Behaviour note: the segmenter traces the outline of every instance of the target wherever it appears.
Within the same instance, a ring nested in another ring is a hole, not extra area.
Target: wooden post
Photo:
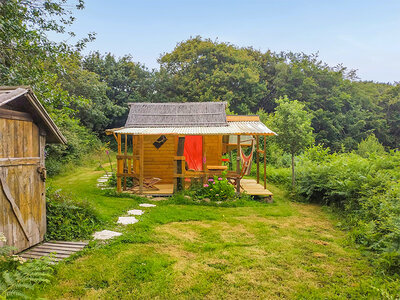
[[[121,175],[123,171],[123,164],[120,163],[122,162],[121,158],[117,158],[117,192],[121,192],[122,191],[121,184]],[[118,155],[121,155],[121,134],[117,134],[118,151]]]
[[[127,173],[127,158],[126,160],[127,152],[127,147],[128,141],[127,134],[125,134],[124,156],[125,155],[124,161],[124,165],[123,167],[124,173]],[[127,178],[128,177],[124,176],[124,186],[123,190],[126,191],[127,183]]]
[[[139,164],[139,193],[142,194],[143,192],[144,171],[144,137],[142,134],[140,137],[140,145]]]
[[[45,154],[46,136],[46,132],[40,128],[39,133],[39,154],[40,158],[39,167],[44,168],[45,168]],[[40,192],[41,197],[40,201],[41,205],[40,210],[42,212],[46,212],[46,193],[45,182],[41,180],[40,181]],[[39,227],[40,241],[42,241],[47,230],[46,213],[42,213],[41,215],[41,219]]]
[[[256,135],[256,163],[257,169],[256,173],[257,177],[257,183],[259,183],[260,176],[259,175],[259,155],[260,157],[259,152],[259,137],[260,136]]]
[[[184,179],[182,176],[184,169],[183,171],[183,166],[182,162],[183,161],[178,159],[176,162],[176,176],[177,176],[175,180],[176,183],[174,187],[174,191],[179,191],[183,190],[184,184]],[[184,150],[185,136],[179,136],[178,141],[177,152],[177,156],[183,156],[184,154]]]
[[[237,149],[236,166],[236,170],[238,177],[236,188],[236,192],[239,193],[240,193],[240,177],[239,177],[241,172],[240,167],[241,151],[240,144],[241,136],[239,135],[237,135]]]
[[[266,136],[264,135],[263,139],[264,137],[264,189],[266,189]]]

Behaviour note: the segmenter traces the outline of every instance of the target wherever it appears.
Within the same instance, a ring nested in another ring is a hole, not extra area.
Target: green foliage
[[[46,204],[47,212],[47,228],[46,239],[53,240],[66,240],[85,239],[89,238],[94,231],[99,228],[101,221],[89,203],[74,201],[71,198],[64,194],[59,190],[55,190],[50,187],[47,190],[47,200]]]
[[[267,91],[267,82],[260,80],[260,66],[245,50],[226,43],[221,43],[200,37],[196,37],[180,43],[176,47],[173,51],[162,56],[159,61],[161,72],[165,72],[171,77],[171,86],[167,87],[168,90],[173,92],[169,101],[190,102],[223,101],[229,102],[229,109],[237,113],[246,114],[252,111],[256,111],[258,103]],[[164,93],[164,88],[158,92]]]
[[[276,139],[279,146],[285,151],[290,153],[292,157],[292,186],[294,189],[295,181],[294,156],[314,142],[313,129],[311,126],[311,122],[312,116],[304,109],[305,105],[297,101],[291,101],[286,97],[277,100],[278,105],[273,120],[274,129],[278,135]]]
[[[98,138],[92,134],[89,130],[82,126],[80,126],[78,121],[61,115],[55,115],[54,113],[53,117],[69,142],[65,145],[59,144],[51,144],[46,146],[46,167],[50,176],[58,175],[63,170],[63,166],[70,163],[79,164],[85,156],[98,150],[101,144]]]
[[[15,270],[9,271],[4,271],[0,277],[0,299],[29,299],[27,292],[32,290],[39,285],[48,284],[52,278],[53,268],[51,265],[51,258],[47,257],[26,262],[19,266]]]
[[[245,114],[258,112],[273,113],[277,105],[274,100],[286,96],[290,99],[296,99],[305,105],[305,109],[314,116],[311,124],[314,129],[316,142],[327,146],[336,151],[340,150],[343,145],[346,149],[353,150],[361,140],[366,138],[374,132],[382,144],[396,148],[399,144],[399,119],[397,114],[399,102],[397,100],[400,89],[387,84],[355,81],[357,77],[354,70],[348,70],[342,65],[332,67],[323,62],[314,54],[310,55],[290,52],[275,53],[268,51],[264,53],[252,48],[241,48],[228,44],[195,37],[179,43],[173,51],[160,58],[160,71],[153,73],[153,87],[158,101],[227,101],[231,112]]]
[[[206,183],[196,191],[195,196],[202,199],[207,198],[213,201],[225,201],[234,199],[235,195],[235,188],[229,182],[226,177],[224,173],[222,177],[214,176],[214,179],[210,178],[207,183]]]
[[[305,109],[305,105],[297,101],[298,100],[291,101],[286,97],[277,99],[278,106],[277,106],[273,120],[273,127],[278,135],[276,139],[281,149],[293,155],[297,154],[315,141],[312,132],[311,121],[312,117]]]
[[[110,53],[102,55],[98,52],[94,52],[83,58],[82,65],[84,69],[82,72],[88,72],[92,74],[96,74],[102,83],[106,85],[105,93],[98,103],[102,105],[112,100],[113,105],[109,104],[107,109],[108,113],[106,122],[109,127],[113,128],[123,126],[128,114],[128,103],[133,102],[146,102],[150,101],[157,102],[158,93],[153,93],[155,89],[156,76],[145,69],[146,68],[138,63],[135,63],[130,55],[126,55],[120,58],[116,58]],[[97,105],[99,112],[103,112],[101,106]]]
[[[382,155],[386,152],[383,146],[373,134],[372,133],[369,137],[359,143],[358,147],[356,151],[357,154],[363,157],[367,157],[371,155],[371,154]]]

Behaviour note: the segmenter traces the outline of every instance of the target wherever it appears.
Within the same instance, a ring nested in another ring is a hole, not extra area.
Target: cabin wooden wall
[[[158,150],[153,144],[160,136],[150,135],[152,136],[144,136],[144,177],[155,177],[163,179],[160,183],[172,183],[173,181],[174,156],[176,156],[176,136],[166,136],[167,140]]]
[[[11,195],[20,211],[27,230],[30,241],[27,240],[6,196],[0,184],[0,232],[4,233],[7,239],[7,244],[16,247],[20,251],[29,247],[43,240],[46,228],[45,185],[38,172],[38,166],[44,166],[44,151],[45,137],[39,135],[39,129],[32,121],[20,119],[17,115],[17,119],[7,118],[0,118],[0,175],[4,176]]]
[[[203,153],[206,157],[206,165],[222,165],[222,135],[205,135],[207,136],[203,136]]]
[[[159,137],[159,135],[146,135],[144,138],[144,177],[155,177],[163,179],[160,183],[173,183],[174,177],[174,157],[176,156],[178,136],[166,136],[167,140],[158,150],[153,144]],[[206,156],[206,165],[222,165],[222,136],[216,135],[203,136],[203,155]],[[135,142],[136,145],[135,150],[135,154],[138,154],[138,148],[141,146]],[[138,162],[136,162],[134,169],[138,175]]]

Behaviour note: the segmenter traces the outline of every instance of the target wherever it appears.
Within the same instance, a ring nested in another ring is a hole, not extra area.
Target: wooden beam
[[[6,166],[10,166],[29,165],[38,165],[40,162],[40,157],[22,157],[20,158],[0,158],[0,167]]]
[[[257,177],[257,183],[259,183],[259,157],[260,159],[259,150],[259,139],[260,137],[258,135],[254,137],[256,137],[256,163],[257,169],[256,173]]]
[[[240,177],[239,177],[241,172],[240,167],[241,155],[241,151],[240,144],[241,136],[239,135],[237,135],[237,149],[236,166],[236,170],[238,177],[236,188],[236,192],[239,193],[240,193]]]
[[[182,176],[183,177],[179,176],[184,174],[184,170],[183,168],[182,159],[177,159],[176,162],[176,174],[178,175],[175,180],[176,182],[174,189],[175,191],[179,191],[183,190],[184,186],[184,177]],[[176,156],[178,157],[182,157],[184,153],[184,150],[185,136],[179,136],[178,141],[177,149],[177,153]]]
[[[228,122],[233,122],[233,121],[237,122],[246,121],[260,121],[259,116],[257,115],[227,115],[226,117]]]
[[[0,118],[16,120],[27,121],[33,121],[32,117],[31,116],[29,113],[22,112],[6,109],[0,108]]]
[[[139,193],[142,194],[143,192],[144,171],[144,137],[142,134],[140,137],[140,144],[139,163]]]
[[[127,149],[128,139],[127,134],[125,134],[125,139],[124,152],[125,158],[127,155]],[[128,159],[124,158],[124,163],[123,167],[124,169],[124,173],[128,166],[127,165],[127,160]],[[123,190],[126,191],[127,183],[127,179],[128,178],[124,177],[124,185]]]
[[[263,137],[264,141],[264,189],[266,189],[266,136]]]
[[[123,173],[123,169],[122,171],[123,165],[123,161],[121,158],[117,158],[117,174],[119,174]],[[118,152],[119,155],[121,155],[121,134],[117,134]],[[117,192],[122,192],[121,181],[121,177],[119,176],[117,176]]]

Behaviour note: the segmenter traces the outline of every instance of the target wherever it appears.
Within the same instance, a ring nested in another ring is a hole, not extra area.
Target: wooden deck
[[[54,261],[56,262],[61,260],[67,258],[73,254],[83,249],[88,243],[86,242],[73,242],[55,241],[53,242],[46,242],[35,246],[19,254],[18,255],[26,259],[35,259],[40,258],[44,256],[48,256],[53,253]]]
[[[243,187],[245,192],[248,194],[252,196],[265,197],[271,197],[274,195],[269,190],[265,189],[264,189],[263,185],[257,183],[255,179],[243,179],[241,180],[241,184]],[[143,194],[145,195],[156,196],[171,196],[173,193],[173,184],[158,184],[154,186],[159,190],[144,190]],[[243,192],[243,189],[240,190]]]
[[[263,185],[257,183],[255,179],[243,179],[241,180],[241,184],[243,187],[245,192],[250,195],[252,196],[267,197],[271,197],[274,195],[268,189],[264,189]],[[243,191],[243,189],[240,190]]]

